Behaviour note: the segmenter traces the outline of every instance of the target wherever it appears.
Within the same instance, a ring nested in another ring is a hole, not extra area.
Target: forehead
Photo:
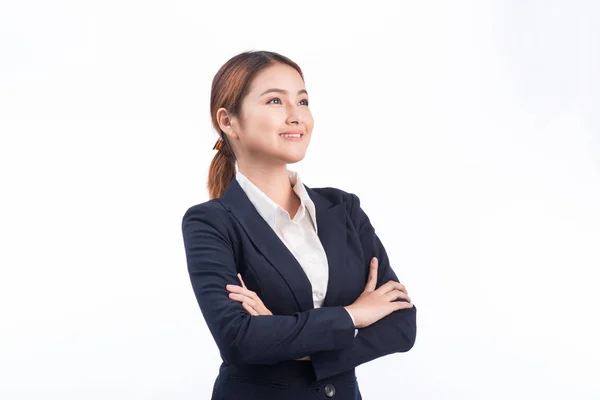
[[[276,63],[259,72],[254,78],[250,87],[250,94],[259,95],[265,90],[272,88],[284,89],[294,93],[301,89],[305,89],[305,85],[299,73],[293,67],[280,63]]]

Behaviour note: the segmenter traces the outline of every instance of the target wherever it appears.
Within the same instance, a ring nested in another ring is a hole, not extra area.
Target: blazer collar
[[[241,225],[249,239],[254,245],[281,275],[291,288],[301,312],[314,308],[312,296],[312,286],[306,274],[297,260],[269,225],[261,216],[235,178],[230,183],[220,200],[225,207]],[[346,218],[345,207],[343,203],[334,204],[314,190],[303,184],[314,204],[318,229],[318,236],[324,248],[328,260],[329,276],[327,291],[323,306],[330,306],[345,305],[336,303],[344,278],[346,239]]]
[[[244,175],[239,171],[237,171],[235,178],[263,219],[275,230],[278,225],[279,218],[285,218],[286,211],[272,200],[255,185]],[[288,176],[294,192],[298,195],[301,204],[297,214],[294,219],[306,216],[311,219],[313,227],[318,234],[318,224],[315,215],[316,214],[314,203],[308,194],[304,185],[303,185],[299,175],[296,171],[288,170]]]

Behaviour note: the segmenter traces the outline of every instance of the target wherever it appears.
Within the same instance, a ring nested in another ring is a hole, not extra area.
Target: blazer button
[[[335,387],[335,386],[331,384],[327,384],[325,388],[325,392],[326,396],[330,398],[334,396],[336,392]]]

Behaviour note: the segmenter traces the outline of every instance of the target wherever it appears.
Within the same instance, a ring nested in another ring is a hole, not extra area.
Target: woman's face
[[[233,137],[234,149],[239,163],[252,162],[258,162],[264,164],[291,164],[299,161],[304,158],[310,139],[313,127],[313,118],[308,105],[308,95],[306,91],[304,82],[298,72],[293,68],[284,64],[276,63],[257,74],[252,82],[248,92],[242,103],[240,116],[232,118],[231,127],[234,133]],[[286,133],[299,133],[301,137],[286,137],[281,134]]]

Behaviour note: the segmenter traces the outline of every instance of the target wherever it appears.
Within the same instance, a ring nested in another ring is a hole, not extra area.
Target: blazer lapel
[[[345,268],[346,240],[347,229],[346,226],[346,208],[344,203],[334,204],[310,188],[305,185],[307,191],[315,205],[317,219],[318,235],[326,253],[328,262],[329,274],[326,296],[322,307],[345,305],[338,303],[339,294],[342,288],[345,277],[344,272]]]
[[[240,224],[253,244],[282,276],[289,286],[302,312],[314,308],[312,293],[312,286],[302,267],[286,246],[257,211],[234,177],[220,199],[228,210]],[[326,297],[323,306],[335,305],[335,301],[344,278],[343,274],[346,239],[345,212],[345,204],[334,204],[305,185],[308,193],[315,205],[319,237],[327,255],[329,270],[329,277]]]
[[[253,244],[282,276],[289,286],[302,312],[313,308],[311,284],[301,266],[293,255],[273,230],[258,212],[234,177],[220,199],[229,211],[240,224]]]

